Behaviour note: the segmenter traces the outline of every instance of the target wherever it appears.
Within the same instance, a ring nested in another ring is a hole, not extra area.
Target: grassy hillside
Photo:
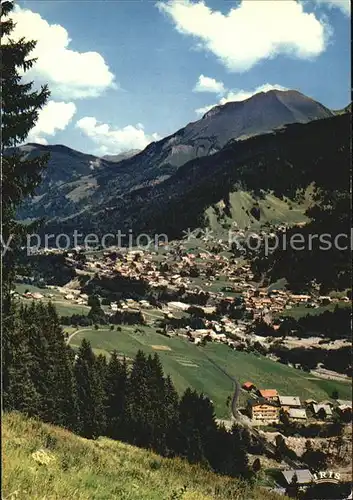
[[[204,392],[213,401],[217,417],[226,419],[229,415],[229,409],[226,405],[226,400],[233,390],[232,377],[236,377],[241,384],[249,380],[262,388],[275,388],[283,395],[296,395],[303,399],[312,398],[322,400],[329,398],[334,390],[338,390],[342,399],[350,399],[351,389],[351,384],[337,381],[325,381],[305,372],[292,368],[264,357],[232,350],[223,344],[208,343],[205,347],[198,347],[186,340],[179,338],[169,338],[157,333],[150,327],[140,327],[142,333],[135,333],[135,327],[123,326],[121,332],[111,330],[101,327],[98,331],[88,328],[82,329],[72,338],[70,345],[74,348],[78,348],[83,338],[89,340],[95,352],[107,355],[114,349],[132,359],[140,348],[148,354],[158,353],[166,373],[170,375],[178,391],[183,392],[187,387],[191,387],[200,392]]]
[[[13,413],[4,415],[2,425],[3,449],[3,500],[70,500],[74,498],[78,500],[178,500],[238,499],[243,500],[273,500],[284,498],[258,487],[252,489],[247,485],[232,479],[215,475],[196,466],[192,466],[179,459],[164,459],[151,452],[118,442],[103,438],[93,441],[86,440],[61,429]]]
[[[286,223],[291,225],[309,220],[304,213],[308,207],[310,202],[310,195],[311,191],[308,188],[305,198],[300,203],[286,198],[281,199],[272,194],[266,194],[263,199],[257,199],[250,193],[242,190],[230,192],[229,197],[229,212],[226,213],[223,200],[208,208],[205,213],[209,226],[216,235],[223,236],[231,226],[233,221],[236,221],[238,227],[243,229],[246,227],[250,227],[254,230],[267,223],[273,224]],[[259,213],[259,217],[257,220],[250,212],[257,206]]]

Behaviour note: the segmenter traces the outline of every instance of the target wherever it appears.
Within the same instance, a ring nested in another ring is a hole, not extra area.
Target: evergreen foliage
[[[95,295],[91,295],[88,300],[88,304],[91,308],[89,312],[88,317],[93,323],[97,323],[104,322],[105,316],[105,314],[101,306],[99,297]]]
[[[65,342],[65,337],[53,305],[33,302],[29,305],[17,307],[13,322],[16,342],[10,352],[13,357],[4,405],[5,412],[16,410],[69,429],[84,437],[94,439],[100,436],[105,436],[155,451],[161,455],[169,457],[178,456],[185,458],[192,463],[198,463],[221,474],[249,478],[251,474],[246,453],[250,444],[249,436],[236,426],[230,432],[217,425],[212,402],[205,396],[188,388],[180,399],[171,380],[165,376],[158,355],[146,356],[142,351],[138,352],[131,366],[114,351],[108,362],[104,356],[94,354],[88,341],[84,339],[76,354]]]
[[[24,140],[37,121],[39,111],[45,104],[49,96],[49,89],[45,85],[39,90],[33,90],[33,82],[22,83],[21,72],[26,72],[32,67],[35,61],[30,55],[36,43],[22,38],[16,41],[11,39],[14,23],[10,16],[14,6],[12,2],[5,1],[1,5],[1,154],[2,158],[1,181],[1,235],[2,241],[1,262],[2,318],[2,381],[3,403],[5,408],[19,408],[29,414],[35,413],[41,398],[41,393],[36,392],[31,381],[31,372],[36,362],[35,356],[41,348],[35,353],[30,351],[29,338],[29,327],[21,318],[21,314],[11,302],[11,291],[15,273],[16,258],[24,235],[32,229],[31,225],[25,227],[15,221],[15,211],[25,198],[33,194],[41,179],[41,175],[49,157],[39,157],[25,161],[22,154],[13,148],[11,155],[3,155],[7,148],[16,146]],[[45,391],[44,381],[38,390]]]
[[[77,387],[78,419],[78,426],[80,434],[87,438],[95,438],[104,433],[105,429],[105,413],[104,402],[103,381],[101,376],[103,372],[101,364],[94,354],[89,343],[84,339],[79,349],[74,367],[74,371]]]
[[[10,155],[4,155],[4,151],[11,147],[15,147],[25,140],[29,132],[34,126],[38,118],[38,114],[45,104],[50,94],[46,85],[39,90],[33,90],[33,82],[22,83],[21,72],[26,72],[34,65],[35,59],[29,57],[37,42],[28,41],[23,38],[15,41],[10,38],[15,24],[9,16],[14,6],[13,2],[6,1],[1,4],[1,145],[2,165],[1,188],[2,203],[1,218],[1,228],[2,242],[11,242],[11,248],[1,257],[2,273],[3,313],[8,313],[9,303],[9,294],[14,273],[14,261],[16,254],[15,249],[19,244],[24,234],[31,230],[30,226],[25,227],[15,221],[15,211],[28,196],[33,195],[35,189],[41,181],[41,174],[49,158],[44,156],[25,161],[23,155],[15,148]]]

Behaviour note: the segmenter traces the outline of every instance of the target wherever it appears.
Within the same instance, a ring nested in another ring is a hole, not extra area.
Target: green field
[[[225,404],[227,396],[232,392],[233,385],[231,380],[225,376],[222,372],[210,363],[208,359],[204,356],[203,351],[186,340],[178,338],[168,338],[154,332],[153,328],[141,327],[144,333],[134,333],[135,327],[123,327],[122,332],[108,330],[103,328],[99,330],[85,329],[73,337],[70,345],[75,348],[79,346],[83,338],[88,339],[97,353],[109,354],[114,349],[130,358],[140,349],[149,354],[158,353],[163,364],[166,373],[170,374],[179,392],[184,391],[188,386],[208,395],[214,402],[218,416],[228,416]],[[152,346],[165,346],[171,350],[155,350]]]
[[[181,338],[169,338],[156,333],[151,327],[141,327],[144,333],[134,333],[135,326],[128,327],[124,326],[121,332],[109,330],[103,327],[97,331],[88,328],[81,331],[73,337],[70,344],[74,349],[79,346],[83,338],[89,340],[96,353],[108,354],[115,349],[120,353],[132,358],[140,348],[148,354],[158,352],[166,373],[170,374],[179,392],[191,387],[208,395],[214,404],[218,418],[229,418],[229,410],[226,405],[226,399],[232,393],[233,387],[231,377],[235,377],[241,383],[250,380],[260,388],[275,388],[283,395],[291,395],[298,396],[302,399],[311,398],[321,400],[330,398],[333,390],[338,390],[341,399],[351,399],[351,385],[348,383],[324,380],[261,356],[235,351],[222,344],[209,343],[204,347],[199,347]],[[170,350],[156,350],[151,346],[164,346]]]
[[[17,293],[22,294],[28,291],[32,293],[36,292],[40,293],[44,296],[49,296],[47,295],[52,294],[56,297],[62,296],[61,295],[57,290],[53,290],[45,288],[41,288],[29,284],[25,284],[21,283],[20,284],[16,284],[16,288],[15,289]]]
[[[24,284],[16,284],[16,292],[23,295],[27,290],[32,293],[36,292],[40,293],[45,297],[41,300],[45,303],[51,301],[56,308],[57,312],[59,316],[70,316],[74,314],[87,315],[90,309],[88,306],[71,303],[65,299],[63,294],[54,289],[40,288],[32,285]],[[33,300],[20,297],[22,302],[30,304],[29,303]],[[51,293],[54,297],[48,297]]]

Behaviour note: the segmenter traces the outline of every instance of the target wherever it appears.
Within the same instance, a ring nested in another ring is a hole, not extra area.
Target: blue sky
[[[157,4],[152,1],[48,1],[26,1],[17,2],[20,7],[15,15],[17,33],[39,40],[37,50],[38,64],[29,76],[37,83],[48,82],[52,93],[50,106],[45,109],[29,140],[52,144],[61,143],[79,150],[96,154],[114,154],[132,148],[141,148],[151,141],[170,134],[199,117],[212,105],[249,96],[256,90],[273,86],[297,89],[333,109],[347,105],[350,99],[350,14],[345,0],[311,0],[299,4],[294,0],[244,1],[207,0],[203,3],[171,0]]]

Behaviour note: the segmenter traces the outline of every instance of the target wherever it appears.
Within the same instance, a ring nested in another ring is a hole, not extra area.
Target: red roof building
[[[259,395],[263,398],[273,401],[278,399],[278,393],[276,389],[259,389]]]
[[[248,381],[242,384],[242,388],[246,390],[250,390],[256,388],[256,386],[251,382]]]

